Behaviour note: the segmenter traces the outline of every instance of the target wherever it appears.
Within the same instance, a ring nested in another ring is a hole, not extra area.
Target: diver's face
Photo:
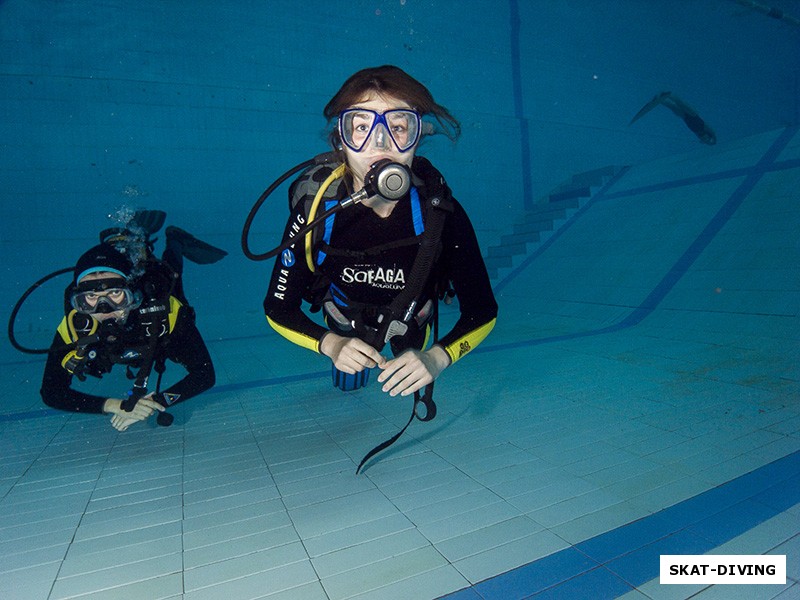
[[[84,295],[86,303],[91,306],[96,306],[100,301],[102,296],[106,296],[112,303],[117,304],[124,300],[124,294],[115,288],[104,292],[98,292]],[[123,321],[127,318],[129,311],[125,309],[111,312],[102,312],[92,313],[92,317],[99,322],[102,322],[111,319],[119,321]],[[84,276],[78,283],[104,280],[105,279],[118,279],[120,275],[110,272],[101,272],[90,273]]]
[[[364,179],[373,164],[381,159],[385,159],[406,165],[410,167],[418,142],[409,149],[403,152],[399,151],[397,146],[382,123],[378,123],[367,139],[362,149],[357,152],[345,144],[343,147],[348,165],[353,175],[356,191],[363,188]],[[413,109],[407,103],[394,97],[371,94],[350,108],[354,109],[359,108],[368,109],[377,113],[382,114],[389,110],[402,109]],[[356,139],[357,144],[364,141]],[[391,121],[389,126],[396,126]],[[359,123],[355,123],[356,129]]]

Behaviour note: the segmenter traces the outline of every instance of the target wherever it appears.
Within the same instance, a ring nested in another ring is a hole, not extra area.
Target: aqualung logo
[[[287,269],[281,269],[279,275],[273,296],[278,299],[283,300],[285,299],[285,294],[287,287],[289,272]]]
[[[373,287],[388,289],[404,289],[406,281],[404,272],[402,268],[389,268],[385,269],[381,267],[364,268],[356,267],[345,267],[342,272],[341,278],[343,283],[350,284],[356,283],[369,285]]]
[[[295,220],[292,224],[288,236],[290,239],[294,238],[296,234],[300,231],[303,225],[305,225],[305,218],[303,214],[298,214]]]
[[[292,251],[286,248],[281,255],[281,262],[285,267],[289,268],[293,266],[295,262],[295,257]]]

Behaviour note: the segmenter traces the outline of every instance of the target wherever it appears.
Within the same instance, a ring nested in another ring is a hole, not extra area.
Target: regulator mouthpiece
[[[411,173],[407,166],[386,159],[382,159],[373,164],[364,181],[364,187],[347,198],[341,201],[340,205],[342,208],[359,203],[378,194],[388,201],[396,201],[403,197],[409,190],[411,183]]]
[[[374,165],[367,177],[368,179],[372,176],[378,194],[388,200],[398,200],[404,196],[409,190],[411,182],[411,176],[407,167],[399,163],[389,162],[384,159]]]

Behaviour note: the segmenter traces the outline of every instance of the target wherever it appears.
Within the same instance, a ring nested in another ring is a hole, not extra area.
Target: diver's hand
[[[450,358],[446,351],[439,346],[435,345],[426,351],[421,351],[410,349],[393,359],[387,361],[381,366],[382,372],[378,377],[379,382],[384,383],[381,391],[388,392],[392,396],[400,395],[407,396],[421,389],[436,379],[444,369],[450,365]]]
[[[132,424],[146,419],[153,415],[156,411],[162,412],[167,410],[153,398],[154,393],[151,393],[138,400],[132,411],[125,411],[122,407],[123,400],[110,398],[105,401],[103,408],[103,412],[112,414],[111,424],[116,429],[120,431],[124,431]]]
[[[125,431],[131,425],[140,421],[137,419],[132,419],[119,414],[116,414],[112,417],[111,422],[112,426],[119,431]]]
[[[374,347],[357,338],[348,338],[329,331],[322,339],[320,343],[320,352],[330,358],[338,370],[350,374],[354,374],[365,369],[383,365],[386,360]]]

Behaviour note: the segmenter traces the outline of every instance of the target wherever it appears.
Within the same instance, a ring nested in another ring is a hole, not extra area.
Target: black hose
[[[336,155],[332,152],[328,152],[316,156],[297,165],[286,172],[273,182],[261,195],[252,207],[243,227],[241,239],[241,244],[243,252],[248,259],[255,261],[267,260],[275,256],[282,248],[276,249],[266,253],[256,254],[250,250],[248,240],[251,225],[261,207],[266,200],[279,186],[296,173],[313,165],[318,165],[336,162]]]
[[[259,207],[278,185],[295,172],[310,165],[308,163],[323,164],[335,159],[335,154],[327,153],[305,162],[284,174],[265,191],[254,206],[244,226],[242,237],[242,249],[251,260],[266,260],[272,258],[295,243],[310,231],[314,229],[322,223],[331,215],[346,207],[364,200],[377,194],[381,194],[384,198],[396,200],[405,195],[411,184],[411,171],[405,166],[386,159],[380,160],[373,164],[365,177],[363,189],[340,201],[328,210],[317,216],[292,236],[270,251],[262,254],[256,255],[249,251],[246,240],[252,220]]]
[[[21,307],[27,298],[39,287],[46,282],[62,274],[74,271],[74,267],[68,267],[53,272],[40,279],[31,286],[20,298],[15,305],[9,317],[8,330],[9,341],[14,348],[24,353],[33,354],[45,354],[49,353],[50,349],[37,349],[27,348],[18,343],[14,334],[14,323],[17,315]]]
[[[285,249],[301,240],[307,233],[315,228],[332,214],[344,208],[342,204],[338,203],[318,216],[312,221],[298,231],[293,237],[286,240],[278,246],[270,251],[261,255],[253,260],[267,260],[277,255]]]

